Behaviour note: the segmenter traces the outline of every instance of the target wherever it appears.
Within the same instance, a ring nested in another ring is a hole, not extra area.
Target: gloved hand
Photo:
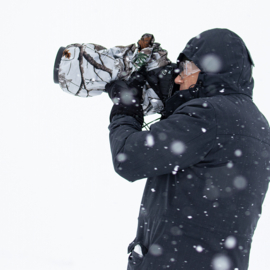
[[[142,90],[145,83],[145,79],[141,72],[134,72],[128,82],[126,82],[119,80],[114,81],[106,85],[105,90],[114,103],[111,112],[110,117],[110,121],[112,121],[113,116],[121,114],[133,116],[142,126],[143,122],[143,118],[142,99]]]
[[[146,77],[146,79],[150,86],[156,93],[162,101],[164,104],[168,98],[172,96],[176,89],[178,90],[179,88],[180,87],[174,84],[174,79],[179,75],[174,72],[176,68],[176,64],[171,63],[165,66],[151,70],[151,71],[147,72]]]

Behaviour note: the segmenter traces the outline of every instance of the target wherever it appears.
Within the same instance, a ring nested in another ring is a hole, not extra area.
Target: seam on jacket
[[[210,131],[215,128],[216,128],[216,136],[217,134],[217,129],[216,114],[215,109],[211,103],[209,102],[214,111],[215,117],[214,116],[215,120],[215,126],[209,129],[208,131]],[[191,141],[196,139],[203,135],[204,134],[201,134],[196,137],[186,142],[187,143],[191,142]],[[129,135],[125,140],[131,135],[134,133],[144,131],[142,130],[137,130],[135,131],[130,134]],[[123,124],[118,124],[121,125],[130,125],[127,123]],[[133,127],[132,124],[131,127]],[[148,131],[151,132],[151,131],[152,130]],[[173,113],[176,114],[178,113]],[[212,146],[211,149],[213,146],[212,144]],[[121,119],[120,117],[119,119]]]
[[[211,231],[211,229],[208,229],[210,228],[204,225],[192,222],[187,222],[183,220],[182,222],[181,220],[181,223],[188,226],[189,225],[194,226],[200,228],[202,228],[208,231]],[[215,227],[215,225],[213,225],[215,231],[217,231],[228,234],[228,231],[218,228]],[[252,236],[250,235],[246,236],[248,235],[237,233],[238,237],[248,238],[252,238]]]
[[[216,134],[220,136],[220,135],[225,136],[234,136],[247,137],[255,139],[263,143],[268,145],[269,147],[270,145],[270,144],[262,140],[261,140],[258,138],[251,136],[247,135],[235,134],[236,133],[230,134],[225,134],[219,133],[221,134]]]
[[[208,152],[203,156],[205,157],[210,153],[213,148],[215,140],[214,138],[212,141],[212,145]],[[194,138],[191,140],[187,142],[186,143],[186,144],[192,141],[197,139],[201,136],[204,134],[202,134],[200,135],[195,138]],[[194,166],[196,164],[200,162],[196,161],[194,162],[196,163],[189,164],[188,168],[189,167]],[[157,157],[152,159],[154,160],[152,161],[155,161],[159,159],[161,157]],[[215,125],[216,126],[208,130],[210,131],[212,130],[217,126]],[[148,177],[143,177],[146,178],[150,178]]]
[[[140,124],[136,118],[130,115],[122,114],[124,113],[121,113],[114,115],[110,124],[111,124],[116,121],[120,119],[126,118],[127,117],[131,117],[137,122],[141,129],[142,129],[142,125]],[[124,125],[122,124],[118,124],[118,126]],[[127,123],[123,124],[126,125],[130,125]]]
[[[143,217],[139,215],[138,218],[138,219],[146,221],[150,219],[159,221],[159,220],[163,221],[166,220],[170,220],[172,217],[165,214],[160,215],[158,216],[154,216],[150,214]],[[180,222],[182,225],[187,226],[193,226],[198,228],[202,228],[208,231],[210,231],[212,232],[210,228],[209,230],[209,226],[205,226],[204,224],[200,224],[190,221],[188,222],[183,219],[181,219]],[[228,231],[223,229],[218,228],[213,225],[215,231],[217,231],[228,234]],[[252,235],[248,234],[242,234],[238,233],[239,238],[240,237],[247,238],[252,238]]]
[[[215,137],[212,141],[212,145],[210,149],[206,155],[203,157],[208,157],[206,156],[210,153],[214,146],[216,140],[217,134],[217,120],[216,111],[214,107],[210,101],[208,100],[206,101],[210,104],[214,111],[215,120],[215,124],[216,130]]]
[[[112,117],[112,121],[110,124],[111,126],[112,122],[115,122],[115,124],[118,120],[122,121],[121,120],[127,117],[131,117],[140,125],[138,121],[133,117],[129,115],[121,114],[116,114],[118,115],[114,115],[113,119]],[[124,140],[123,145],[120,149],[117,154],[121,153],[125,151],[126,140],[133,134],[137,132],[141,132],[142,131],[141,125],[140,128],[141,130],[137,130],[129,134]],[[129,123],[117,123],[117,127],[112,129],[114,130],[118,129],[116,128],[122,126],[126,126],[126,125],[132,128],[134,128],[134,125]],[[116,166],[114,166],[115,170],[117,169],[118,172],[119,168],[120,166],[121,168],[121,163],[117,161]],[[115,164],[115,159],[117,155],[116,155],[113,160],[113,164]],[[117,117],[118,116],[120,117]]]
[[[241,87],[240,84],[240,79],[242,76],[242,75],[244,68],[244,56],[243,58],[244,54],[244,51],[242,42],[238,40],[239,44],[240,43],[242,51],[242,66],[241,64],[242,68],[240,75],[238,79],[237,86],[239,89],[239,91]]]
[[[205,157],[209,154],[212,149],[213,149],[215,140],[217,136],[217,128],[216,113],[214,106],[207,100],[207,101],[211,106],[214,111],[215,124],[216,125],[208,130],[209,131],[210,131],[214,129],[215,127],[216,129],[215,137],[212,141],[212,145],[208,152],[203,156]],[[200,135],[186,142],[186,144],[190,143],[190,142],[195,140],[199,138],[199,137],[203,135],[204,134],[200,134]],[[196,163],[188,165],[191,166],[195,165],[193,164],[198,164]],[[175,115],[178,114],[174,112],[173,114]],[[157,158],[158,159],[153,159],[153,161],[159,159]],[[179,106],[176,110],[180,107],[181,106]]]

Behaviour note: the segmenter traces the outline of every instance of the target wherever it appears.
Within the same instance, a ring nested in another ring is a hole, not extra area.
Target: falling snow
[[[149,253],[153,255],[154,256],[160,256],[163,252],[163,250],[161,246],[157,244],[152,244],[149,249]]]
[[[155,143],[153,135],[149,134],[146,136],[146,145],[150,147],[153,147]]]
[[[228,236],[226,239],[224,244],[227,249],[232,249],[236,247],[237,241],[235,237],[233,236]]]
[[[231,265],[231,261],[230,261],[229,257],[224,254],[217,254],[213,259],[212,263],[213,267],[214,270],[230,270]]]
[[[240,149],[236,149],[238,150],[235,150],[234,154],[236,154],[234,155],[238,157],[242,156],[242,151]]]
[[[174,141],[171,145],[171,147],[170,148],[173,153],[177,155],[180,154],[182,154],[185,150],[185,146],[182,142],[178,141]]]
[[[201,65],[204,71],[207,72],[215,73],[220,71],[222,67],[222,63],[218,56],[214,54],[208,54],[203,57],[201,61]]]
[[[237,176],[236,178],[235,176],[233,183],[236,188],[240,190],[244,189],[244,187],[245,189],[247,185],[247,181],[245,177],[241,176]]]
[[[227,164],[227,168],[232,168],[233,166],[233,164],[230,160]]]
[[[123,153],[119,153],[116,157],[116,158],[118,161],[119,162],[124,162],[127,158],[126,154]]]
[[[201,246],[199,245],[195,247],[196,251],[200,253],[205,249]]]

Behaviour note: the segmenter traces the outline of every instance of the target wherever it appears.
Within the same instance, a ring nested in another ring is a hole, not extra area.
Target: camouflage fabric
[[[157,68],[162,67],[170,63],[170,61],[167,57],[167,51],[162,49],[159,43],[155,43],[153,35],[149,34],[145,34],[138,42],[138,46],[133,44],[126,46],[117,46],[107,49],[103,46],[92,43],[72,44],[67,46],[62,56],[58,71],[59,84],[62,90],[70,94],[81,97],[92,97],[101,94],[105,89],[106,84],[114,80],[128,80],[130,76],[133,72],[138,70],[144,65],[147,72]],[[143,90],[143,104],[144,114],[148,115],[159,112],[164,108],[163,104],[152,88],[147,83]]]

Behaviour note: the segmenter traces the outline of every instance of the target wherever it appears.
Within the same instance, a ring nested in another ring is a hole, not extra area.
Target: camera
[[[148,115],[161,112],[164,108],[164,102],[172,95],[175,90],[174,78],[177,76],[174,72],[176,65],[172,63],[167,57],[167,51],[161,48],[159,43],[152,42],[148,47],[137,46],[133,44],[126,46],[117,46],[107,49],[103,46],[92,43],[75,43],[64,47],[60,47],[55,58],[53,77],[54,83],[59,84],[60,88],[67,93],[81,97],[92,97],[103,93],[107,84],[115,80],[122,80],[128,82],[136,72],[142,72],[146,79],[146,83],[143,88],[143,104],[144,115]]]

